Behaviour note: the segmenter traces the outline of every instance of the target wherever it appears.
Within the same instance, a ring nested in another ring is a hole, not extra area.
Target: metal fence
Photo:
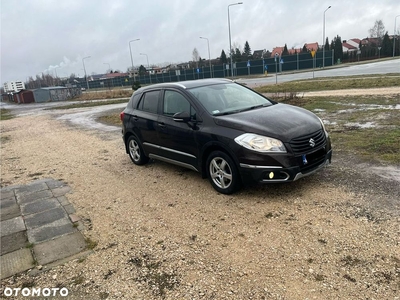
[[[314,57],[309,53],[298,53],[293,55],[279,56],[270,58],[238,62],[234,63],[233,70],[234,77],[240,76],[266,74],[281,72],[295,71],[316,68],[321,68],[323,64],[323,51],[316,51]],[[171,82],[202,79],[211,78],[222,78],[231,76],[230,64],[213,65],[210,72],[209,65],[191,69],[172,70],[167,73],[139,75],[135,76],[135,80],[143,84]],[[129,76],[122,76],[113,78],[89,81],[89,89],[121,87],[133,86],[134,78]],[[333,51],[325,51],[325,66],[331,66],[335,63]],[[82,81],[80,84],[82,88],[86,88],[86,82]]]

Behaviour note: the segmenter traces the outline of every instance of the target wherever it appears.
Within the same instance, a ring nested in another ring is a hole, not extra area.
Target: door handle
[[[161,122],[163,123],[158,123],[159,126],[163,128],[167,127],[165,125],[165,123]]]
[[[132,115],[133,118],[136,122],[138,120],[138,116],[136,115]]]

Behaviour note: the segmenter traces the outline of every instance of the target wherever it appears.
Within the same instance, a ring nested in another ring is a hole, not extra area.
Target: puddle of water
[[[353,106],[357,108],[353,108],[342,110],[337,111],[337,113],[350,113],[354,112],[358,110],[371,110],[380,109],[395,110],[399,110],[400,108],[400,104],[392,105],[369,104],[363,104],[349,103],[331,102],[331,103],[339,105]]]
[[[315,112],[324,112],[327,110],[323,109],[317,109],[319,108],[312,110]]]
[[[363,129],[370,128],[374,128],[378,126],[373,122],[368,122],[363,124],[355,122],[351,122],[353,123],[347,123],[343,125],[346,127],[357,127]]]
[[[328,120],[323,120],[324,125],[337,125],[337,122],[336,121],[332,121],[332,122]]]

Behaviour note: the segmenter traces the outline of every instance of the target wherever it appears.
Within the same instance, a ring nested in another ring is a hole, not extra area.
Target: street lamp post
[[[230,6],[239,5],[244,4],[241,2],[237,2],[239,3],[236,3],[228,5],[228,21],[229,37],[229,41],[230,49],[229,47],[230,55],[231,72],[231,76],[233,79],[233,64],[232,53],[231,38],[230,21],[230,17],[229,10]]]
[[[89,90],[89,86],[87,76],[85,65],[84,60],[91,57],[92,56],[88,56],[83,58],[82,59],[84,70],[85,76],[87,85],[87,89]]]
[[[208,38],[202,37],[200,37],[200,39],[204,39],[207,40],[208,48],[209,60],[210,74],[210,78],[214,77],[212,75],[212,69],[211,65],[210,52],[209,42]]]
[[[140,53],[140,55],[142,55],[146,56],[148,68],[149,71],[150,67],[148,57],[148,55],[144,53]],[[152,83],[150,71],[149,72],[150,83]]]
[[[400,15],[397,15],[395,18],[394,28],[393,43],[393,59],[395,55],[395,48],[396,44],[395,46],[396,34],[396,21],[397,17],[399,17]]]
[[[102,63],[108,65],[109,67],[109,71],[111,71],[111,68],[109,63]]]
[[[138,41],[141,39],[133,39],[135,40],[130,40],[129,43],[130,52],[131,64],[132,69],[131,70],[133,73],[133,77],[135,82],[135,76],[133,64],[132,52],[131,47],[131,42]]]
[[[331,8],[331,6],[330,6],[324,11],[323,18],[323,44],[322,42],[323,46],[323,69],[325,65],[325,14],[327,10]]]

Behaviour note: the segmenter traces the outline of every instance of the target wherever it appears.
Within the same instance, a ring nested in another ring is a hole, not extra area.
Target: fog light
[[[274,172],[270,172],[269,174],[269,178],[272,179],[273,179],[274,175]]]

